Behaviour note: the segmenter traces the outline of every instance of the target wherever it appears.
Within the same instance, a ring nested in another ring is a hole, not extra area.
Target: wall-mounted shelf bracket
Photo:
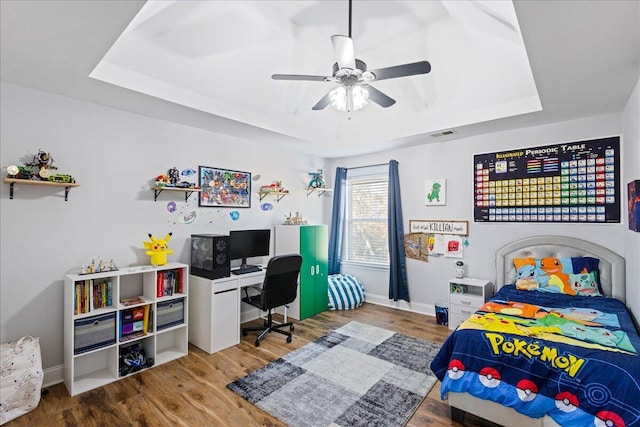
[[[270,195],[275,197],[276,202],[279,202],[281,199],[290,194],[291,193],[285,192],[259,192],[260,201],[262,201],[265,197]]]
[[[185,202],[187,202],[189,197],[190,197],[193,192],[199,192],[203,191],[199,188],[192,188],[170,187],[155,187],[153,188],[154,192],[154,201],[157,201],[157,198],[161,192],[165,190],[170,191],[175,191],[184,192],[185,194]]]
[[[314,191],[317,191],[318,193],[318,197],[321,197],[324,193],[328,193],[333,191],[333,189],[323,188],[312,187],[308,187],[305,189],[307,196],[311,195]]]
[[[58,182],[42,181],[23,179],[9,178],[5,178],[4,182],[10,184],[10,199],[14,199],[14,186],[16,183],[30,185],[48,186],[59,187],[64,187],[65,195],[65,201],[68,201],[68,194],[71,187],[76,187],[80,185],[76,183],[62,183]]]

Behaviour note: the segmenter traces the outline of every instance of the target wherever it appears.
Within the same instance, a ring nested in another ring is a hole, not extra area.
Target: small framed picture
[[[247,172],[216,168],[204,166],[199,166],[199,183],[202,190],[199,194],[199,206],[204,207],[218,207],[251,208],[251,173]]]
[[[426,180],[425,189],[425,205],[428,206],[442,205],[446,205],[446,179],[435,179],[433,180]]]

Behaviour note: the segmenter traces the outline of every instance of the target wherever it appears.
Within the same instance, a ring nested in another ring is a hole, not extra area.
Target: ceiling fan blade
[[[375,80],[377,81],[387,79],[402,77],[421,74],[426,74],[430,72],[431,66],[427,60],[418,62],[372,70],[368,71],[375,75]]]
[[[325,108],[329,105],[330,101],[329,94],[328,92],[324,97],[319,100],[312,108],[312,110],[321,110]]]
[[[278,80],[288,80],[311,81],[327,81],[327,77],[323,76],[309,75],[303,75],[283,74],[273,74],[271,79]]]
[[[369,85],[362,85],[363,88],[366,88],[369,93],[368,99],[374,102],[384,108],[388,108],[396,103],[396,101],[382,92],[373,87]]]
[[[331,38],[334,50],[334,52],[339,68],[345,68],[354,69],[356,68],[353,41],[350,37],[339,35],[333,35]]]

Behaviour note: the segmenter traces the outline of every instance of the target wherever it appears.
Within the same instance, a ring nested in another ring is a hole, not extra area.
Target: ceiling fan
[[[330,91],[313,106],[312,110],[321,110],[331,103],[338,110],[350,112],[364,107],[369,100],[385,108],[395,105],[395,100],[369,84],[374,81],[396,78],[429,73],[432,65],[427,61],[422,61],[372,70],[368,70],[365,62],[355,57],[353,41],[351,35],[352,13],[352,0],[349,0],[349,36],[335,35],[331,37],[334,53],[337,61],[333,66],[333,76],[282,74],[273,74],[271,79],[278,80],[317,81],[338,83],[342,85]]]

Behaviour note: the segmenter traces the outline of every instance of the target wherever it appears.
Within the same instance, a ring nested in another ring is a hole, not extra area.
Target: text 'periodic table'
[[[500,152],[474,155],[474,218],[476,222],[560,222],[591,223],[620,223],[620,137],[610,137],[599,139],[527,148]]]

